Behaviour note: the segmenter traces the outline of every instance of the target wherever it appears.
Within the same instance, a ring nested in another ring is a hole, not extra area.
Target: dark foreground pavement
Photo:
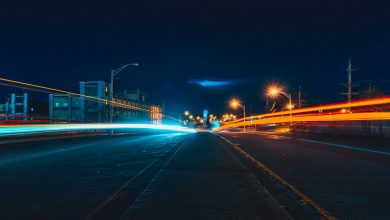
[[[232,153],[226,144],[214,135],[207,133],[198,133],[187,140],[177,151],[135,201],[127,210],[122,219],[245,219],[290,219],[289,215],[279,205],[260,183],[256,179],[238,160]]]
[[[257,180],[251,172],[243,166],[230,150],[229,146],[219,138],[209,133],[181,134],[174,134],[117,136],[107,137],[91,137],[71,140],[46,141],[6,146],[0,146],[0,219],[289,219],[290,217],[286,212]]]
[[[252,133],[234,133],[226,132],[220,134],[236,144],[242,149],[292,184],[315,201],[323,208],[339,219],[390,219],[390,139],[382,138],[334,136],[299,134],[285,135],[256,132]],[[267,188],[280,203],[284,205],[273,186],[265,184]],[[291,213],[290,206],[286,205],[286,209]]]

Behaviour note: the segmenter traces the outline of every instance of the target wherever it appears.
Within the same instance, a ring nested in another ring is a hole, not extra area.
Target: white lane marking
[[[390,152],[386,152],[382,151],[372,150],[364,148],[348,146],[347,145],[337,144],[325,142],[312,140],[304,139],[297,139],[297,140],[314,143],[320,144],[333,146],[341,148],[351,149],[353,150],[366,152],[379,154],[383,155],[390,156]]]

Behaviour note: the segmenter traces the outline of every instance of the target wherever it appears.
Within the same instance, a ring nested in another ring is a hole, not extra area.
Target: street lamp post
[[[113,87],[114,81],[114,77],[119,74],[122,70],[129,66],[134,66],[138,67],[140,65],[137,63],[129,63],[131,64],[126,64],[122,66],[117,69],[115,69],[111,70],[111,74],[110,89],[110,122],[111,124],[113,121],[113,93],[114,85]]]
[[[283,91],[279,88],[275,86],[272,86],[268,88],[267,96],[275,97],[279,94],[281,94],[288,98],[289,102],[289,107],[288,105],[290,117],[290,127],[292,124],[292,107],[293,109],[292,103],[291,94],[288,94]]]
[[[246,118],[246,110],[245,106],[240,104],[240,102],[236,99],[232,99],[230,103],[231,107],[235,108],[240,107],[243,109],[244,123],[244,132],[246,132],[246,124],[245,126]]]

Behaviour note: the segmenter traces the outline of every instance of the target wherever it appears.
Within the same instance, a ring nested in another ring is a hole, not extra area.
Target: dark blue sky
[[[261,112],[264,101],[263,88],[270,81],[283,82],[291,92],[301,85],[308,104],[316,104],[343,100],[341,83],[346,81],[345,66],[350,55],[355,69],[353,77],[355,81],[377,79],[374,84],[389,94],[390,64],[390,4],[385,1],[243,1],[168,1],[144,0],[137,1],[10,1],[1,3],[0,11],[0,75],[8,78],[36,83],[62,89],[77,91],[78,81],[91,80],[109,80],[109,70],[130,62],[140,62],[140,68],[130,68],[121,73],[116,88],[140,88],[146,90],[153,102],[165,101],[167,113],[173,115],[186,109],[197,113],[206,108],[212,112],[221,113],[226,110],[226,101],[233,96],[241,97],[251,112]],[[233,84],[216,88],[207,88],[188,82],[195,79],[232,80]],[[364,82],[358,89],[364,89]],[[0,91],[8,91],[0,86]]]

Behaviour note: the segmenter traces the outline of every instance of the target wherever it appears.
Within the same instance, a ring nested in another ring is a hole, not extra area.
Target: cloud
[[[202,87],[209,88],[223,87],[233,85],[237,83],[239,81],[233,80],[216,80],[198,79],[192,79],[187,81],[189,82],[187,83],[198,85]]]

